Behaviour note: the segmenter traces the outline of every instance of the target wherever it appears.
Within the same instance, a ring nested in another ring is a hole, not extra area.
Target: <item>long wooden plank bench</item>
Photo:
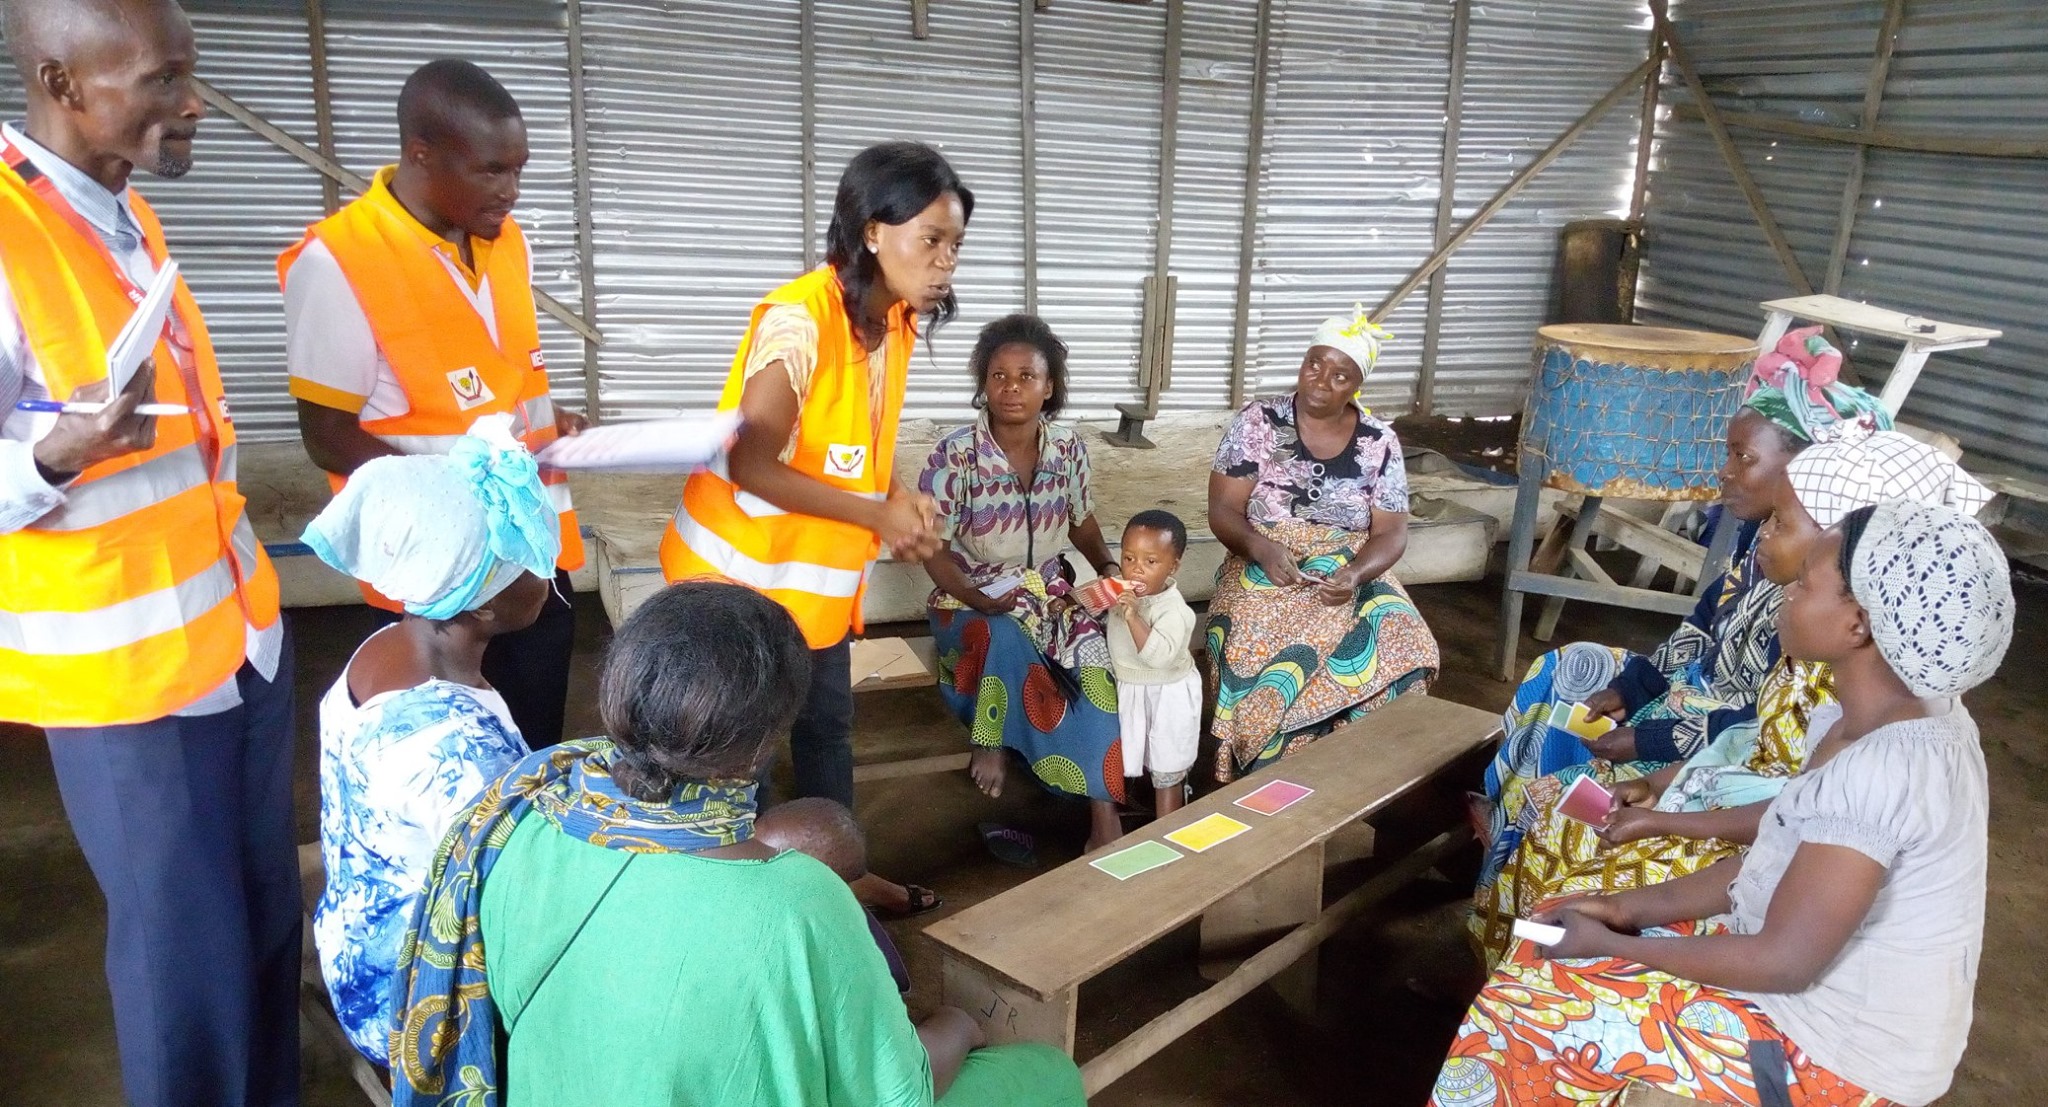
[[[1078,993],[1082,984],[1198,917],[1205,960],[1241,955],[1249,944],[1275,939],[1209,986],[1082,1065],[1086,1089],[1092,1095],[1260,984],[1273,979],[1282,996],[1298,1006],[1312,1004],[1316,947],[1349,921],[1470,839],[1462,825],[1435,838],[1327,907],[1323,903],[1325,844],[1334,834],[1387,807],[1487,745],[1499,733],[1498,715],[1439,699],[1411,694],[1330,735],[1268,770],[1234,783],[1111,845],[926,928],[942,952],[944,1002],[974,1014],[994,1042],[1039,1041],[1074,1053]],[[1207,850],[1122,882],[1088,864],[1089,860],[1165,835],[1219,811],[1253,828]],[[1314,793],[1270,818],[1235,806],[1233,801],[1276,778],[1313,788]]]

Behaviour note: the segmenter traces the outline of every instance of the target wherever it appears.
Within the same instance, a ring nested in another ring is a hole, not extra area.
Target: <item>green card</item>
[[[1157,840],[1144,842],[1090,862],[1091,866],[1107,873],[1121,881],[1179,860],[1182,854]]]

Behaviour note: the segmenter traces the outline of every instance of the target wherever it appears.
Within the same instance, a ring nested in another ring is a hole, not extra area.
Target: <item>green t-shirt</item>
[[[930,1063],[848,886],[815,860],[793,851],[765,861],[737,861],[668,854],[633,855],[590,845],[562,834],[542,818],[526,818],[517,827],[484,886],[479,916],[494,998],[510,1041],[502,1073],[505,1107],[585,1107],[598,1103],[656,1107],[931,1107]],[[1082,1103],[1078,1073],[1063,1055],[1040,1046],[976,1051],[943,1102],[948,1107],[978,1104],[1052,1107]]]

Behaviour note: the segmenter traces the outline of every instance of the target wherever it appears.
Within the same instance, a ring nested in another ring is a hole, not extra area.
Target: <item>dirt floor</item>
[[[1319,1017],[1305,1024],[1259,991],[1197,1029],[1094,1100],[1103,1106],[1420,1104],[1461,1011],[1419,999],[1406,982],[1455,980],[1466,951],[1459,922],[1467,887],[1425,878],[1384,909],[1338,935],[1322,951]],[[17,728],[0,736],[0,956],[0,1104],[73,1107],[119,1103],[118,1072],[100,958],[105,932],[101,900],[64,819],[42,741]],[[2020,631],[2002,676],[1972,697],[1993,779],[1989,920],[1971,1047],[1947,1105],[1981,1107],[2037,1101],[2048,997],[2041,989],[2041,966],[2048,963],[2048,753],[2038,738],[2048,687],[2035,666],[2048,651],[2048,585],[2022,584]],[[974,833],[975,822],[993,817],[1036,831],[1046,866],[1075,857],[1084,834],[1084,813],[1021,782],[999,801],[984,801],[962,774],[885,781],[864,789],[859,804],[877,872],[932,885],[956,908],[981,901],[1030,875],[987,858]],[[1203,985],[1192,963],[1193,937],[1183,932],[1083,990],[1081,1028],[1084,1058]],[[1498,598],[1498,578],[1482,583],[1417,587],[1414,596],[1441,639],[1446,667],[1436,694],[1494,710],[1511,690],[1490,677]],[[314,703],[371,624],[364,608],[294,611],[301,732],[298,799],[302,841],[314,840],[316,811]],[[927,755],[958,749],[963,733],[928,690],[862,696],[857,745],[863,761]],[[1669,629],[1669,619],[1580,604],[1568,608],[1559,637],[1588,637],[1642,649]],[[596,597],[583,595],[570,715],[574,732],[592,730],[591,688],[607,632]],[[919,932],[928,919],[894,926],[916,978],[913,1006],[922,1011],[937,992],[937,960]],[[338,1066],[308,1049],[308,1107],[363,1103]],[[1522,658],[1533,657],[1537,645],[1524,638]]]

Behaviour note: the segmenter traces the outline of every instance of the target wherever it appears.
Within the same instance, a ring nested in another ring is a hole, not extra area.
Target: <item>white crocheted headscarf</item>
[[[1858,439],[1845,438],[1809,446],[1786,464],[1786,475],[1799,501],[1821,528],[1831,527],[1852,510],[1889,500],[1906,500],[1947,506],[1972,516],[1991,499],[1991,491],[1937,449],[1900,432],[1883,430]]]
[[[1850,554],[1849,588],[1869,619],[1876,648],[1916,697],[1956,696],[1988,680],[1998,669],[2012,638],[2015,608],[2007,561],[1996,540],[1980,523],[1950,508],[1906,501],[1877,504]]]

